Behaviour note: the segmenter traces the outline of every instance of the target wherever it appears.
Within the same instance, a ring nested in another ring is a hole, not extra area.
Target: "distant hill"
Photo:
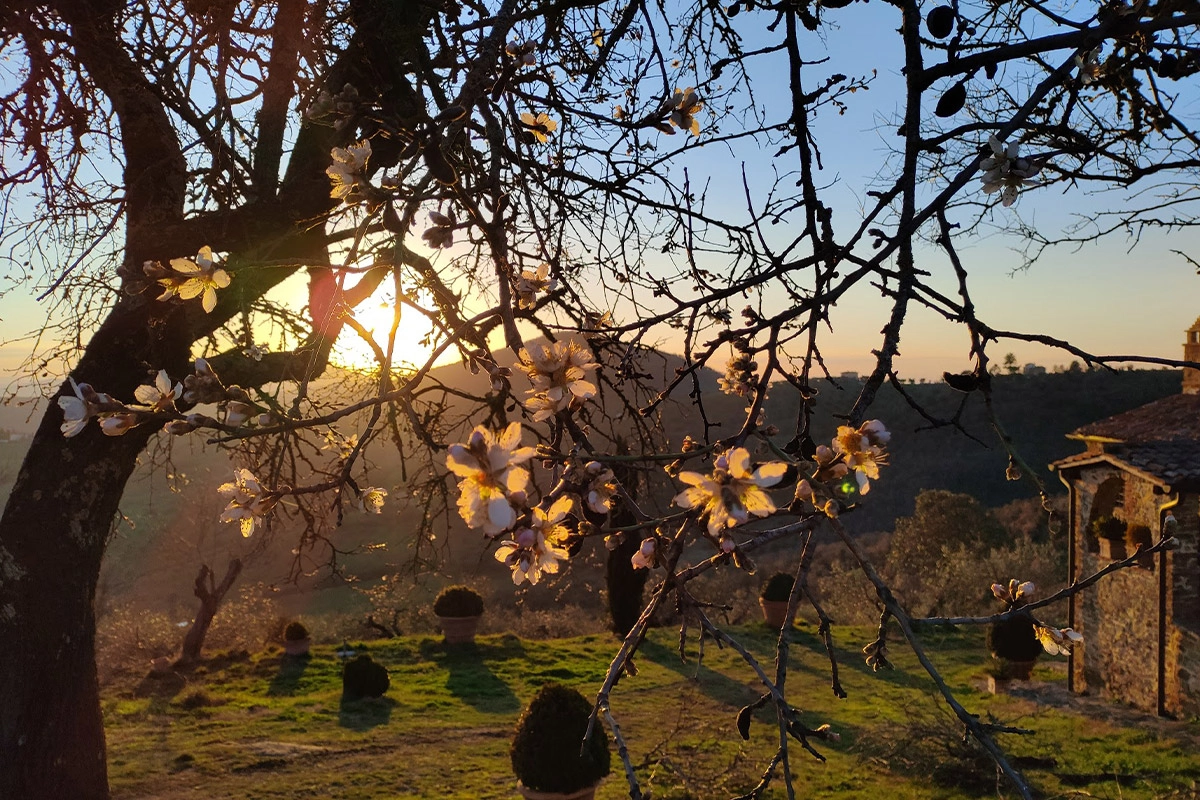
[[[221,570],[227,555],[252,551],[258,540],[243,541],[234,528],[216,521],[223,504],[214,489],[233,474],[226,454],[201,446],[199,438],[174,439],[171,455],[148,453],[126,492],[121,509],[127,520],[117,526],[100,591],[114,598],[137,595],[191,606],[191,581],[202,560]],[[944,489],[971,494],[990,507],[1035,494],[1030,482],[1005,480],[1006,457],[986,419],[981,396],[958,393],[943,384],[907,384],[902,388],[932,416],[950,418],[965,400],[961,423],[985,446],[950,428],[932,429],[891,386],[883,386],[870,412],[893,432],[890,463],[866,500],[846,521],[856,531],[890,530],[895,517],[912,514],[914,497],[921,489]],[[1064,436],[1077,427],[1180,391],[1181,379],[1178,371],[1161,370],[1005,376],[994,379],[995,405],[1002,425],[1052,493],[1064,490],[1046,464],[1082,449]],[[387,547],[342,559],[356,573],[368,578],[393,571],[410,556],[415,517],[393,494],[382,516],[347,513],[344,526],[332,535],[342,550],[380,543]],[[451,509],[448,521],[451,527],[438,540],[451,543],[452,572],[483,570],[504,579],[503,568],[486,555],[481,538],[468,532]],[[862,384],[820,382],[815,418],[817,442],[830,441],[840,415],[849,410]],[[242,583],[260,580],[275,584],[286,575],[295,538],[284,530],[248,564]],[[671,447],[677,447],[685,434],[701,435],[699,416],[688,398],[688,385],[660,409]],[[768,422],[780,427],[779,443],[789,440],[798,408],[795,392],[786,386],[774,387],[767,405]],[[699,373],[709,420],[737,421],[744,402],[716,391],[716,372]],[[5,499],[29,440],[0,440],[0,495]],[[486,392],[486,375],[472,375],[458,364],[435,369],[433,377],[453,388]],[[400,480],[399,457],[380,448],[373,459],[370,482],[391,488]],[[27,407],[0,409],[0,426],[20,433],[31,430],[39,420]],[[659,353],[642,368],[660,382],[682,363],[678,357]],[[668,504],[673,487],[656,499],[660,508]],[[527,384],[519,374],[512,381],[519,393]],[[175,476],[179,493],[170,489],[167,475]],[[714,436],[728,435],[727,427],[713,432]]]

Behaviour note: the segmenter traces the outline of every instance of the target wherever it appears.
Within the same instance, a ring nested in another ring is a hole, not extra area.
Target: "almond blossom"
[[[1102,44],[1086,52],[1077,53],[1074,58],[1079,74],[1080,81],[1083,86],[1089,86],[1098,80],[1103,70],[1103,65],[1099,59],[1103,49]]]
[[[579,404],[595,395],[596,385],[584,379],[587,370],[598,368],[598,364],[592,361],[592,353],[584,346],[573,340],[555,342],[548,345],[534,345],[520,351],[521,367],[528,375],[534,387],[527,392],[532,396],[527,404],[534,412],[533,421],[542,421],[552,418],[554,414],[571,406]]]
[[[145,410],[155,413],[174,409],[175,400],[183,395],[183,383],[172,383],[166,369],[158,371],[153,385],[145,384],[138,386],[134,393],[135,398]]]
[[[557,285],[557,281],[548,277],[549,265],[542,263],[536,271],[524,270],[515,282],[515,290],[518,300],[518,307],[524,309],[531,309],[535,307],[538,293],[553,291]]]
[[[557,574],[559,562],[569,557],[567,550],[558,545],[570,531],[562,522],[574,503],[569,497],[561,497],[546,511],[538,507],[533,508],[530,526],[518,530],[512,539],[501,543],[495,554],[496,560],[510,567],[514,584],[520,585],[527,580],[532,585],[536,585],[543,574]]]
[[[655,538],[647,538],[642,541],[638,551],[631,558],[632,566],[636,569],[650,569],[657,565],[657,547]]]
[[[1046,652],[1052,655],[1070,655],[1072,645],[1082,642],[1084,636],[1071,628],[1058,629],[1048,626],[1037,624],[1035,628],[1036,636]]]
[[[510,528],[516,523],[519,509],[524,507],[530,476],[528,471],[521,466],[536,454],[533,447],[519,447],[522,431],[520,422],[513,422],[502,432],[497,434],[480,425],[472,431],[467,444],[454,444],[449,447],[446,462],[448,469],[461,478],[458,505],[460,515],[470,528],[481,528],[486,535],[495,536]]]
[[[531,134],[538,143],[547,143],[553,131],[557,129],[558,123],[545,113],[540,113],[535,116],[530,113],[522,113],[520,118],[522,126]]]
[[[856,429],[848,426],[839,426],[833,445],[835,451],[842,455],[847,466],[856,473],[856,478],[861,494],[868,494],[870,487],[869,479],[879,479],[879,466],[887,462],[885,446],[890,439],[890,434],[879,420],[869,420]]]
[[[672,110],[670,114],[670,122],[680,129],[698,136],[700,132],[699,122],[694,115],[704,107],[692,86],[685,89],[676,89],[669,103]]]
[[[1019,582],[1015,579],[1010,579],[1009,584],[993,583],[990,588],[993,594],[997,599],[1011,606],[1020,600],[1030,597],[1036,590],[1035,584],[1029,581]]]
[[[369,487],[361,492],[358,503],[359,507],[362,511],[376,514],[381,514],[384,503],[384,499],[388,494],[385,489],[377,487]]]
[[[325,171],[331,182],[330,197],[340,200],[352,205],[358,202],[357,194],[360,188],[364,170],[371,155],[371,145],[368,139],[346,148],[332,148],[331,155],[333,162]]]
[[[1021,188],[1038,185],[1036,181],[1030,180],[1040,172],[1041,166],[1025,158],[1019,156],[1019,145],[1016,141],[1005,145],[993,134],[988,141],[992,154],[980,163],[980,168],[983,173],[981,180],[985,194],[1000,192],[1003,207],[1009,207],[1014,203]]]
[[[715,459],[713,473],[708,475],[687,471],[679,472],[678,479],[691,486],[672,499],[674,504],[685,509],[700,509],[708,518],[707,530],[710,535],[718,536],[723,529],[747,522],[752,516],[765,517],[777,510],[774,503],[763,489],[776,485],[787,472],[788,464],[781,462],[767,462],[751,472],[749,450],[739,447]]]
[[[243,537],[250,537],[277,503],[278,496],[266,491],[256,477],[247,469],[236,469],[234,481],[218,486],[218,492],[230,497],[229,504],[220,516],[220,520],[225,523],[238,521]]]
[[[201,297],[203,310],[209,314],[215,309],[217,301],[216,290],[229,287],[231,280],[227,272],[216,265],[211,248],[205,245],[200,250],[196,259],[177,258],[170,261],[170,273],[157,280],[165,289],[157,299],[162,302],[176,296],[184,300]]]
[[[73,396],[65,395],[58,398],[57,402],[63,412],[64,420],[59,427],[64,437],[71,438],[83,430],[92,417],[114,404],[111,397],[106,394],[98,393],[87,383],[76,383],[73,377],[68,379],[73,391]]]

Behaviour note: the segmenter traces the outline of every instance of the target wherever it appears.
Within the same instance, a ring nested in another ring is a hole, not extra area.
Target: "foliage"
[[[610,772],[610,756],[608,738],[602,727],[594,726],[587,738],[592,705],[575,689],[555,683],[547,683],[531,700],[518,721],[510,752],[513,771],[522,784],[537,791],[571,793],[596,783]]]
[[[483,598],[479,593],[469,587],[462,585],[452,585],[441,590],[434,602],[434,612],[437,616],[446,617],[470,617],[482,615],[484,609]]]
[[[303,624],[298,621],[293,621],[288,624],[284,630],[284,639],[287,641],[300,641],[309,638],[309,631]]]
[[[778,572],[771,575],[761,588],[760,596],[763,600],[774,601],[787,601],[790,597],[791,592],[795,582],[793,576],[782,572]]]
[[[360,654],[345,664],[343,675],[343,696],[348,699],[373,698],[383,697],[390,685],[390,678],[387,668],[376,662],[367,654]]]

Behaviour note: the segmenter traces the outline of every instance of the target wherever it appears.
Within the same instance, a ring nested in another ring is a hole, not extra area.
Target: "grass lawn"
[[[383,700],[342,703],[339,667],[331,646],[315,647],[310,659],[284,659],[278,651],[215,659],[183,678],[149,678],[136,685],[112,685],[104,691],[111,785],[116,800],[204,798],[516,798],[508,756],[509,737],[523,706],[543,682],[561,681],[593,697],[617,646],[608,635],[534,642],[503,635],[481,637],[475,647],[449,647],[429,636],[367,642],[366,650],[391,671],[391,689]],[[995,769],[961,742],[961,730],[932,693],[932,684],[899,642],[890,649],[897,670],[873,674],[858,651],[873,635],[863,628],[835,631],[847,700],[837,700],[829,689],[828,662],[812,625],[801,623],[794,633],[787,690],[811,727],[827,722],[842,736],[838,743],[822,743],[825,764],[792,747],[798,795],[807,798],[966,798],[998,795]],[[1042,659],[1030,687],[997,698],[985,693],[982,633],[932,633],[928,638],[933,658],[968,710],[1037,732],[1000,740],[1043,797],[1154,798],[1195,796],[1194,781],[1200,774],[1200,725],[1165,721],[1090,698],[1083,703],[1065,694],[1063,659]],[[773,713],[760,710],[747,743],[738,738],[734,723],[738,709],[758,696],[753,674],[736,654],[706,641],[702,667],[697,668],[694,639],[685,664],[678,659],[676,631],[654,630],[636,660],[639,674],[622,678],[611,699],[642,784],[657,798],[728,798],[754,786],[778,743]],[[775,638],[759,625],[733,631],[771,672]],[[629,797],[616,752],[613,772],[596,795],[603,800]],[[765,796],[786,797],[778,781]]]

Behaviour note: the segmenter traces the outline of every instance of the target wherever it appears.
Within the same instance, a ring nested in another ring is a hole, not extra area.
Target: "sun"
[[[433,352],[433,326],[425,316],[410,306],[401,306],[401,314],[392,355],[392,367],[423,366]],[[385,351],[396,305],[390,290],[385,292],[381,291],[354,309],[353,317],[369,334],[381,351]],[[345,325],[330,358],[344,368],[367,371],[377,369],[379,365],[373,348],[349,326]]]

